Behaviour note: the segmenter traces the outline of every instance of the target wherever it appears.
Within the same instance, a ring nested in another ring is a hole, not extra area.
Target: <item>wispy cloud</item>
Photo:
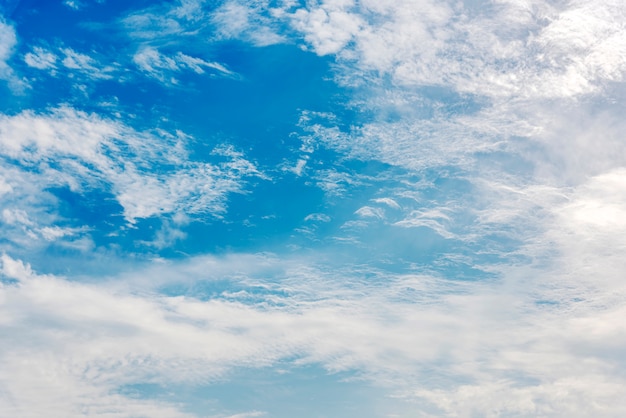
[[[17,36],[13,27],[4,20],[2,16],[0,16],[0,79],[7,81],[10,87],[16,92],[21,92],[26,86],[25,81],[20,79],[15,73],[13,69],[9,64],[9,61],[14,53],[14,49],[17,44]]]
[[[241,191],[241,183],[246,177],[261,175],[255,167],[234,150],[227,148],[215,148],[215,159],[224,161],[213,163],[189,160],[185,146],[188,137],[181,133],[170,134],[162,131],[138,132],[118,121],[103,118],[67,107],[62,107],[42,114],[26,111],[16,115],[0,117],[0,152],[11,169],[20,175],[5,175],[3,181],[7,214],[33,210],[25,196],[36,196],[51,187],[67,187],[77,193],[93,188],[113,194],[123,209],[123,215],[128,222],[133,223],[140,218],[179,213],[193,214],[202,213],[220,216],[226,208],[226,197],[229,193]],[[19,181],[27,178],[31,186],[24,189]]]
[[[38,69],[42,70],[47,69],[52,69],[56,68],[56,62],[58,58],[55,54],[41,47],[35,47],[32,52],[27,53],[24,57],[24,60],[28,66]]]
[[[150,47],[143,47],[134,55],[133,60],[136,65],[143,71],[149,75],[163,82],[166,81],[176,84],[177,82],[173,75],[184,70],[191,71],[197,74],[203,74],[207,71],[224,76],[233,77],[234,73],[227,69],[224,65],[214,62],[209,62],[197,57],[193,57],[180,52],[170,56],[165,55],[159,52],[156,48]]]
[[[82,80],[108,80],[112,79],[119,69],[115,64],[107,64],[99,60],[102,58],[95,58],[91,55],[80,52],[68,47],[62,47],[54,51],[36,45],[32,50],[24,55],[24,62],[30,67],[39,70],[48,71],[51,75],[56,76],[63,72],[71,75],[69,77],[78,77]]]
[[[228,39],[243,39],[252,43],[258,46],[265,46],[285,42],[286,38],[280,34],[279,29],[274,26],[281,26],[274,18],[282,14],[280,8],[272,9],[264,2],[249,2],[231,1],[226,2],[211,14],[211,21],[217,28],[218,33],[221,38]]]

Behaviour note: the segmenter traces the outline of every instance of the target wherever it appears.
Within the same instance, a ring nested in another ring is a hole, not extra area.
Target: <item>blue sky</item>
[[[621,0],[320,0],[124,1],[112,0],[5,0],[0,2],[0,401],[0,416],[117,417],[474,417],[527,416],[612,417],[625,415],[626,359],[626,137],[626,7]]]

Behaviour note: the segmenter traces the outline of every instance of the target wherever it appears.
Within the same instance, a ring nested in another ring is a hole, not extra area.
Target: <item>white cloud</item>
[[[376,208],[369,206],[364,206],[355,211],[355,214],[362,218],[368,218],[385,219],[385,213],[383,209],[381,208]]]
[[[611,289],[620,294],[625,288],[620,272],[626,268],[626,262],[621,255],[626,249],[626,187],[625,176],[626,172],[622,167],[592,178],[567,193],[567,200],[550,208],[552,216],[547,224],[544,239],[534,243],[530,250],[542,249],[547,252],[549,248],[541,248],[551,242],[557,243],[562,252],[563,262],[562,268],[568,281],[576,277],[575,283],[596,288],[592,295],[611,298]]]
[[[307,215],[304,220],[306,221],[321,222],[330,222],[331,218],[327,215],[322,213],[313,213],[308,215]]]
[[[51,52],[40,47],[34,47],[32,52],[27,53],[24,58],[24,60],[28,66],[42,70],[47,69],[52,69],[56,68],[56,62],[58,58],[56,55]]]
[[[457,237],[453,233],[448,230],[448,226],[451,222],[449,215],[445,212],[452,212],[452,208],[449,206],[443,206],[443,209],[418,210],[410,212],[403,220],[394,223],[394,225],[408,228],[417,227],[426,227],[433,230],[443,237],[448,239]]]
[[[0,17],[0,79],[6,80],[13,91],[18,93],[24,90],[26,86],[25,82],[17,77],[8,62],[11,58],[13,54],[15,46],[17,45],[17,36],[14,28],[5,22],[1,15]]]
[[[214,62],[208,62],[199,58],[189,56],[179,52],[176,55],[177,59],[182,63],[182,65],[192,70],[198,74],[203,74],[205,71],[205,69],[210,69],[215,70],[226,75],[230,75],[234,74],[221,64]]]
[[[125,218],[130,222],[143,218],[170,213],[205,213],[218,215],[224,211],[226,194],[240,190],[241,181],[247,176],[260,175],[257,170],[237,152],[215,150],[225,156],[225,162],[215,165],[187,160],[184,144],[187,138],[181,133],[173,135],[161,131],[153,132],[137,132],[118,121],[108,120],[64,106],[46,114],[38,114],[28,111],[12,116],[0,116],[0,153],[4,156],[17,160],[23,168],[41,189],[66,186],[78,192],[85,188],[96,187],[112,192],[123,208]],[[5,176],[5,182],[15,190],[11,180]],[[156,166],[168,166],[171,168],[147,169]],[[53,158],[57,164],[52,165],[47,162]]]
[[[193,39],[189,37],[198,34],[207,18],[204,10],[205,4],[204,0],[181,0],[179,1],[154,5],[145,9],[140,10],[125,17],[119,21],[131,38],[145,40],[158,43],[164,39],[166,44],[177,36],[183,36],[186,40]]]
[[[228,418],[248,418],[265,416],[267,414],[266,413],[259,411],[250,411],[252,412],[240,413],[242,414],[237,414],[227,417]]]
[[[529,2],[507,1],[481,5],[475,2],[448,2],[396,0],[372,1],[325,0],[297,8],[291,1],[272,6],[264,1],[245,3],[230,0],[213,13],[212,18],[223,37],[234,37],[262,45],[286,41],[280,34],[286,23],[301,36],[306,44],[319,55],[334,54],[347,66],[344,76],[337,79],[359,83],[372,72],[390,75],[396,83],[407,85],[433,85],[450,86],[458,91],[490,97],[573,97],[598,91],[606,82],[623,80],[626,45],[623,26],[615,16],[625,16],[623,3],[613,0],[572,2],[567,5],[538,0]]]
[[[85,231],[85,228],[76,228],[53,226],[47,226],[41,227],[35,220],[31,219],[29,215],[25,210],[12,208],[12,209],[5,208],[2,211],[0,218],[3,224],[6,238],[10,239],[12,234],[9,229],[15,229],[19,230],[19,234],[23,234],[32,239],[37,240],[44,240],[50,242],[58,240],[61,238],[75,236]]]
[[[399,209],[401,208],[399,204],[394,200],[390,198],[377,198],[372,200],[375,202],[384,204],[391,208],[395,209]]]
[[[82,8],[82,3],[78,1],[74,0],[65,0],[64,3],[66,6],[74,10],[80,10],[81,6]]]
[[[350,1],[335,1],[322,4],[319,8],[312,10],[300,9],[294,13],[294,26],[299,30],[305,33],[305,40],[310,43],[317,53],[323,55],[336,53],[342,50],[354,37],[361,29],[364,24],[359,16],[350,13],[346,11],[346,7],[354,7],[354,2]]]
[[[288,170],[292,172],[296,175],[299,176],[303,175],[302,174],[304,169],[305,169],[308,159],[309,158],[300,158],[296,163],[295,167],[292,167]]]
[[[0,178],[0,196],[12,192],[13,190],[12,186],[9,184],[8,184],[4,178]]]
[[[140,406],[116,394],[116,388],[129,384],[218,383],[229,369],[263,367],[278,363],[319,364],[331,372],[350,371],[380,387],[386,393],[415,404],[416,410],[433,410],[435,415],[494,414],[560,416],[564,409],[572,416],[612,416],[626,408],[619,391],[625,382],[618,372],[625,362],[618,349],[623,345],[623,307],[609,302],[624,297],[624,287],[613,289],[611,299],[580,300],[581,292],[590,282],[577,280],[551,281],[550,274],[565,278],[558,263],[530,268],[500,266],[504,276],[496,282],[458,282],[427,275],[389,273],[367,267],[344,266],[340,256],[330,259],[338,265],[325,265],[305,259],[280,259],[242,254],[221,258],[199,257],[176,263],[159,263],[104,281],[75,282],[60,277],[37,275],[29,266],[6,255],[2,257],[2,274],[19,282],[1,286],[3,334],[11,336],[11,345],[1,345],[3,409],[24,415],[46,405],[71,412],[78,403],[95,408],[114,404],[122,417]],[[158,294],[158,288],[175,284],[181,290],[212,280],[230,280],[229,290],[204,301],[191,295],[167,296]],[[174,406],[143,401],[157,413],[175,415]],[[55,376],[58,385],[46,385],[46,376]],[[327,258],[328,254],[312,254],[311,259]],[[615,253],[608,259],[622,264]],[[266,289],[261,295],[253,289]]]
[[[174,59],[162,55],[154,48],[146,47],[136,53],[132,60],[143,70],[150,73],[154,73],[158,70],[178,70],[178,65]]]
[[[22,224],[28,226],[32,225],[33,223],[28,217],[25,211],[17,209],[15,210],[4,209],[2,212],[3,221],[9,224]]]
[[[94,64],[95,63],[94,59],[89,56],[85,54],[79,53],[70,48],[66,48],[61,51],[66,55],[62,62],[65,67],[71,69],[77,69],[85,71],[88,70],[90,71],[95,69]]]
[[[0,251],[21,248],[32,250],[37,247],[53,241],[58,242],[63,241],[68,244],[84,237],[86,231],[80,229],[54,225],[59,220],[54,209],[57,203],[53,196],[42,187],[42,182],[37,174],[27,172],[15,166],[0,164],[0,184],[4,184],[4,193],[0,202],[0,222],[5,240],[0,246]]]
[[[140,69],[155,78],[163,82],[176,82],[171,74],[185,70],[189,70],[199,74],[204,74],[207,69],[222,76],[233,76],[234,74],[223,65],[215,62],[209,62],[200,58],[189,56],[180,52],[172,56],[166,56],[153,47],[143,47],[134,55],[133,60]]]
[[[115,65],[106,65],[90,55],[78,52],[71,48],[60,48],[56,53],[45,48],[36,46],[29,52],[24,55],[24,61],[29,67],[41,70],[48,70],[54,77],[60,69],[67,70],[73,74],[79,74],[84,77],[97,80],[100,79],[111,79],[116,70]]]
[[[217,28],[219,36],[224,39],[244,39],[258,46],[265,46],[285,42],[286,38],[278,33],[278,29],[273,27],[275,23],[274,17],[282,14],[281,8],[271,9],[265,1],[253,2],[229,1],[220,6],[216,11],[211,14],[211,21]]]
[[[178,21],[169,17],[165,17],[159,14],[145,13],[147,14],[139,14],[131,15],[123,19],[122,23],[129,32],[129,34],[132,38],[147,39],[152,39],[167,36],[171,36],[179,34],[183,32],[183,28]]]
[[[0,34],[2,35],[0,38],[2,40],[0,43],[0,70],[3,72],[1,73],[4,79],[7,75],[10,70],[6,61],[10,58],[13,52],[13,49],[17,43],[17,37],[15,31],[12,26],[9,25],[3,21],[0,21]]]
[[[63,66],[68,69],[79,72],[90,78],[97,79],[109,79],[113,77],[112,73],[115,71],[115,67],[108,65],[104,65],[89,55],[78,52],[70,48],[62,48],[61,51],[64,55],[62,62]]]

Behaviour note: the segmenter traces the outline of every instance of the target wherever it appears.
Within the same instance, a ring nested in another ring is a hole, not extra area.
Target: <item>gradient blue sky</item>
[[[0,11],[0,415],[10,417],[230,417],[626,417],[626,72],[626,3],[620,0],[179,0],[173,1],[69,0],[1,0]]]

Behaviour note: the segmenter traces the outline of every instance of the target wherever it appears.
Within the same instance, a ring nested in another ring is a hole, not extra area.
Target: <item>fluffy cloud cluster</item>
[[[79,194],[93,190],[112,196],[120,206],[121,215],[131,224],[142,218],[202,214],[219,217],[224,213],[228,193],[239,192],[246,177],[260,175],[257,169],[240,154],[230,147],[216,147],[210,157],[215,163],[190,160],[186,146],[189,138],[181,132],[171,134],[163,131],[139,132],[118,121],[79,111],[69,107],[62,107],[43,114],[26,111],[10,116],[0,115],[0,154],[4,162],[0,171],[3,197],[2,218],[4,227],[15,232],[10,234],[14,242],[24,243],[30,239],[49,241],[87,231],[90,225],[64,226],[62,220],[55,215],[56,200],[49,190],[55,188],[65,188]]]

